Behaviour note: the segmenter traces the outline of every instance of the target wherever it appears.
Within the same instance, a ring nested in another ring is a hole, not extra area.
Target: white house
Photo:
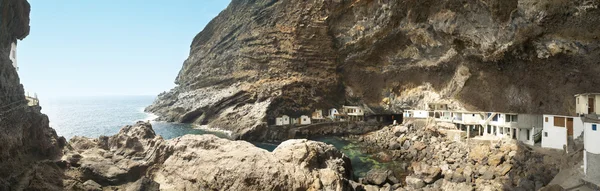
[[[546,148],[563,149],[567,147],[569,139],[573,139],[578,137],[582,134],[583,130],[583,121],[581,117],[564,116],[556,115],[543,115],[543,119],[542,142],[541,146]]]
[[[9,57],[12,62],[12,63],[16,70],[18,70],[17,59],[17,44],[16,42],[12,42],[11,45],[11,49],[9,55]]]
[[[329,113],[328,117],[333,120],[339,119],[339,113],[337,109],[333,108],[331,109],[329,109],[329,110],[328,114]]]
[[[533,145],[535,144],[534,136],[543,130],[543,117],[542,115],[530,114],[518,114],[517,118],[514,119],[516,120],[518,119],[517,123],[516,134],[516,139],[526,144]]]
[[[307,125],[311,124],[311,118],[305,115],[302,115],[300,118],[300,124],[303,125]]]
[[[405,110],[403,114],[404,118],[414,118],[421,119],[428,118],[429,114],[429,112],[425,110]]]
[[[595,113],[596,114],[600,114],[599,109],[600,111],[600,101],[596,101],[596,100],[600,100],[600,93],[586,93],[582,94],[579,94],[575,95],[576,101],[576,115],[579,116],[583,116],[583,115]]]
[[[319,120],[324,119],[323,115],[323,111],[318,109],[316,109],[312,114],[312,119]]]
[[[350,121],[360,121],[364,120],[364,111],[361,107],[357,106],[343,106],[342,109],[343,113],[347,116]]]
[[[599,132],[600,125],[600,121],[596,119],[592,120],[588,118],[585,118],[584,127],[584,154],[583,158],[584,162],[584,172],[585,176],[584,179],[591,180],[600,180],[600,130]]]
[[[281,116],[283,117],[277,117],[276,120],[276,125],[278,126],[289,125],[290,123],[290,117],[286,115]]]

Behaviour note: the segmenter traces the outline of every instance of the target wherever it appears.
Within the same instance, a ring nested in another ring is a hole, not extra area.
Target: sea
[[[150,121],[156,133],[166,139],[170,139],[189,134],[213,134],[222,138],[229,138],[229,134],[225,131],[220,131],[190,124],[175,123],[156,121],[157,116],[150,113],[144,112],[144,108],[150,105],[154,100],[156,96],[87,96],[80,97],[40,98],[40,104],[42,108],[42,112],[48,115],[50,122],[50,126],[55,129],[59,136],[63,136],[68,140],[75,136],[82,136],[95,138],[101,135],[110,136],[118,133],[121,128],[126,125],[132,125],[139,121]],[[351,159],[355,177],[363,177],[370,169],[377,168],[395,168],[399,165],[395,162],[382,162],[372,155],[365,152],[364,153],[359,144],[344,140],[338,137],[326,136],[313,139],[335,146]],[[273,151],[278,145],[278,143],[269,143],[253,142],[254,145],[269,151]]]

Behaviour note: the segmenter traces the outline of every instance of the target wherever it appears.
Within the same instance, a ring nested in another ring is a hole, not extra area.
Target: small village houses
[[[424,119],[429,117],[429,112],[425,110],[405,110],[403,113],[403,117],[405,118]]]
[[[328,113],[328,117],[332,120],[340,119],[340,116],[338,110],[334,108],[333,108],[331,109],[330,109]]]
[[[575,95],[576,101],[576,115],[579,116],[583,116],[587,114],[598,114],[600,109],[600,102],[599,104],[600,97],[600,93],[586,93],[582,94],[579,94]]]

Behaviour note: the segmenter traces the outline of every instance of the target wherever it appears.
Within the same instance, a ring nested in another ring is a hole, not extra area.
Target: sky
[[[125,95],[156,95],[175,86],[174,81],[185,60],[189,54],[189,47],[195,35],[199,33],[210,20],[216,16],[229,4],[230,0],[175,0],[171,1],[159,0],[62,0],[58,1],[40,0],[29,0],[31,7],[30,22],[31,30],[29,36],[22,41],[18,42],[17,55],[20,79],[26,91],[36,93],[42,97]]]

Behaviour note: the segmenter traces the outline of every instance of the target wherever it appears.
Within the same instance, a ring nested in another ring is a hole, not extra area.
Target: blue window
[[[596,124],[592,124],[592,129],[593,131],[597,131],[597,125]]]

